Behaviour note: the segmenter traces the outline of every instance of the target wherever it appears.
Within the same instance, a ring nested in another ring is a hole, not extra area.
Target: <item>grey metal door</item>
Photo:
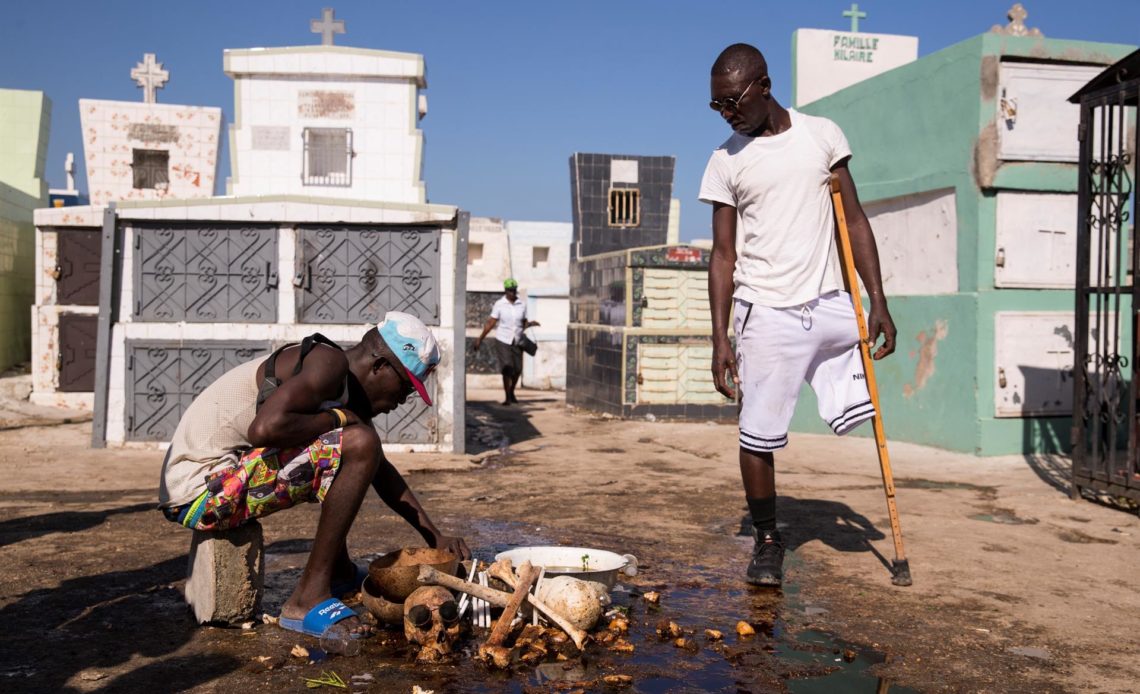
[[[133,441],[169,441],[183,413],[197,395],[229,369],[260,355],[268,355],[270,343],[204,341],[200,342],[128,341],[125,346],[128,355],[126,375],[127,390],[126,439]]]
[[[390,413],[380,415],[374,418],[374,425],[380,434],[381,442],[395,444],[428,443],[437,443],[438,421],[436,406],[428,406],[419,396],[414,396],[405,403]],[[436,399],[436,380],[434,372],[424,384],[434,403]]]
[[[57,264],[55,270],[57,285],[57,305],[99,305],[99,285],[101,254],[101,232],[97,230],[68,230],[57,232]]]
[[[376,323],[390,310],[399,310],[416,316],[428,325],[439,325],[440,229],[337,228],[302,228],[298,233],[297,271],[294,282],[297,287],[298,320],[302,323]]]
[[[195,226],[191,227],[136,227],[134,247],[134,317],[144,321],[159,321],[271,323],[277,320],[277,260],[278,234],[276,228]]]
[[[92,392],[94,388],[97,325],[99,315],[62,313],[59,317],[59,353],[57,367],[59,374],[59,391],[64,392]]]

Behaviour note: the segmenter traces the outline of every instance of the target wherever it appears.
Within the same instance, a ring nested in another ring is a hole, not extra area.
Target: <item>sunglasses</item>
[[[752,85],[759,81],[763,77],[758,77],[748,84],[738,97],[727,97],[723,99],[713,99],[708,103],[711,109],[719,113],[726,109],[736,113],[740,103],[742,101]]]
[[[424,629],[431,625],[432,621],[432,610],[423,605],[416,605],[409,609],[407,616],[408,620],[415,626],[420,629]],[[456,623],[459,619],[458,607],[456,601],[446,601],[433,610],[439,613],[442,623],[449,625]]]
[[[417,393],[414,385],[411,381],[402,365],[397,363],[394,363],[388,359],[378,354],[373,353],[371,357],[382,359],[387,366],[396,374],[402,385],[403,389],[400,396],[405,399],[410,397]]]

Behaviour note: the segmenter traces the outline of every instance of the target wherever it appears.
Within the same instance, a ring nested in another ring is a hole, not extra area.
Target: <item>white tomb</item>
[[[849,32],[820,29],[799,29],[794,32],[792,40],[793,66],[793,81],[792,104],[797,107],[813,102],[849,86],[918,59],[918,38],[914,36],[863,33],[858,30],[859,19],[866,17],[866,13],[859,11],[857,3],[843,15],[852,19]]]

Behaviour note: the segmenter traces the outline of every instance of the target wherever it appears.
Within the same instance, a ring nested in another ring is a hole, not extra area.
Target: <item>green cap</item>
[[[518,282],[513,278],[507,278],[504,282],[504,289],[518,289]]]

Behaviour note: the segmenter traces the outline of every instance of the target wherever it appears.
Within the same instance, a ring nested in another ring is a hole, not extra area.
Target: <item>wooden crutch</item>
[[[872,421],[896,556],[891,565],[892,583],[899,586],[910,586],[912,582],[908,561],[905,557],[901,528],[895,500],[895,490],[879,400],[878,391],[870,349],[871,343],[862,305],[858,279],[841,195],[839,177],[835,172],[830,175],[830,190],[838,229],[839,245],[845,283],[852,298],[860,339],[860,350],[866,378],[866,383],[875,413]]]

